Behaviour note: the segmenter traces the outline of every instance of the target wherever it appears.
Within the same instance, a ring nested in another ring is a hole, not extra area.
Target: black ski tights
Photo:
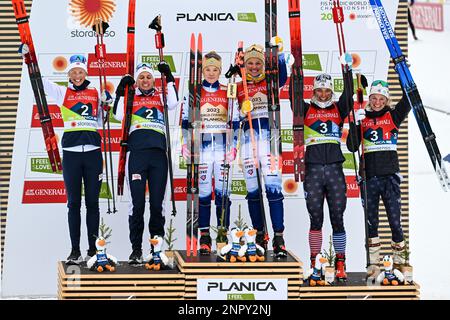
[[[334,233],[341,233],[345,232],[343,217],[347,200],[346,193],[347,187],[341,163],[335,163],[326,165],[318,164],[306,164],[306,170],[304,186],[306,202],[311,222],[311,230],[322,230],[324,215],[323,209],[325,196],[326,197],[332,226]]]

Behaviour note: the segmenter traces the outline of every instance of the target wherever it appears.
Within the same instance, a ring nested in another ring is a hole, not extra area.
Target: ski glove
[[[22,57],[23,59],[25,55],[29,53],[29,48],[27,44],[21,44],[19,47],[18,52]]]
[[[124,96],[126,86],[133,86],[135,82],[135,81],[131,75],[127,74],[124,76],[123,76],[119,84],[116,89],[116,95],[117,97],[122,96]]]
[[[102,107],[105,112],[109,112],[111,108],[111,106],[109,106],[113,103],[113,99],[110,93],[106,90],[104,90],[101,95],[101,99]],[[106,119],[108,117],[105,117],[105,121]]]
[[[135,81],[131,75],[127,74],[120,80],[119,86],[123,87],[124,89],[127,86],[131,86],[135,84]]]
[[[450,163],[450,154],[448,154],[445,158],[444,156],[444,160]]]
[[[225,76],[227,79],[231,78],[233,75],[238,74],[242,78],[240,69],[238,65],[230,65],[230,67]]]
[[[167,82],[175,82],[175,80],[171,72],[170,67],[165,61],[161,61],[157,66],[159,72],[165,76],[167,80]]]
[[[348,53],[344,53],[339,59],[341,64],[345,66],[346,65],[350,68],[348,69],[352,69],[353,63],[353,59],[352,55]]]
[[[110,91],[105,90],[102,92],[101,101],[104,105],[108,105],[112,103],[113,101],[113,99],[110,93],[108,92]]]
[[[235,160],[237,154],[237,150],[236,148],[232,148],[229,153],[227,153],[226,157],[228,162],[231,162]]]
[[[355,121],[357,124],[361,124],[362,120],[364,120],[366,117],[366,111],[363,109],[359,109],[355,111]]]

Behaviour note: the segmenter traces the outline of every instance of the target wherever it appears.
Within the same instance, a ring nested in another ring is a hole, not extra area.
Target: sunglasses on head
[[[255,45],[251,46],[251,47],[247,49],[247,52],[255,51],[260,53],[264,53],[261,47],[257,46],[258,45]]]
[[[381,80],[377,80],[373,82],[372,85],[372,86],[376,86],[380,85],[387,88],[388,87],[388,83],[385,81]]]
[[[82,55],[74,55],[70,57],[70,63],[74,63],[78,62],[82,63],[86,63],[86,58]]]
[[[316,80],[319,81],[329,80],[328,81],[332,80],[331,76],[326,74],[323,74],[316,76]]]
[[[145,63],[139,63],[136,68],[136,70],[137,70],[143,67],[146,67],[150,69],[153,69],[151,65],[147,63],[143,62]]]

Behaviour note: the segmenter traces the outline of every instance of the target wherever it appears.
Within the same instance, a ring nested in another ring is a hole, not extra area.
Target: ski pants
[[[150,209],[150,218],[148,226],[151,238],[156,235],[164,237],[164,227],[165,223],[164,210],[164,202],[167,188],[168,166],[167,156],[165,151],[157,148],[132,151],[128,152],[127,171],[127,179],[131,196],[129,212],[129,237],[133,250],[138,250],[142,248],[142,240],[144,229],[144,217],[146,197],[146,189],[148,185]]]
[[[96,250],[95,242],[98,235],[99,221],[99,196],[102,182],[103,170],[103,163],[101,149],[100,148],[86,152],[74,152],[63,150],[63,158],[62,162],[63,170],[63,177],[67,195],[68,219],[69,231],[72,248],[80,250],[81,210],[82,184],[84,185],[84,192],[86,211],[87,236],[90,250]]]
[[[217,227],[223,225],[227,230],[230,223],[230,211],[231,203],[230,198],[231,182],[232,173],[229,174],[228,188],[225,189],[224,182],[224,173],[225,141],[221,139],[222,135],[209,135],[209,140],[203,141],[200,152],[199,179],[199,230],[208,230],[210,226],[212,194],[212,179],[214,175],[214,189]],[[222,215],[222,201],[228,204],[223,213],[223,222],[221,225]]]
[[[263,231],[263,224],[261,207],[260,202],[260,194],[258,186],[258,180],[254,154],[256,154],[256,158],[260,174],[263,178],[265,187],[266,194],[269,204],[269,208],[273,231],[282,233],[284,230],[284,215],[282,187],[282,178],[278,163],[278,159],[273,159],[275,164],[271,167],[270,142],[270,131],[259,126],[254,128],[256,153],[253,152],[253,146],[249,127],[243,133],[243,142],[241,148],[241,156],[245,181],[246,182],[248,207],[253,227],[259,231]]]
[[[322,229],[324,214],[323,209],[325,197],[329,208],[330,219],[334,234],[345,232],[343,217],[347,201],[346,192],[347,188],[345,178],[343,171],[342,164],[338,163],[322,165],[323,164],[313,164],[307,163],[306,168],[304,186],[305,196],[307,208],[310,218],[311,225],[310,230],[317,231]]]
[[[367,180],[366,184],[367,194],[367,208],[369,232],[369,238],[373,238],[378,236],[379,214],[379,202],[381,197],[385,207],[392,235],[392,240],[397,243],[403,241],[404,239],[403,231],[401,225],[401,200],[400,185],[401,179],[399,175],[393,174],[394,175],[382,176],[379,177],[375,176]]]

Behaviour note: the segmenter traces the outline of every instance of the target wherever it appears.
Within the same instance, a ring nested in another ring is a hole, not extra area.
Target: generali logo
[[[306,76],[305,78],[304,76],[304,99],[311,99],[313,95],[313,91],[314,79],[315,77],[310,76]],[[289,77],[285,85],[281,88],[280,93],[280,99],[289,99],[289,95],[290,77]]]
[[[187,199],[187,182],[186,178],[175,178],[174,181],[174,191],[175,201],[186,201]]]
[[[22,203],[26,204],[39,203],[66,203],[67,199],[65,187],[63,181],[25,181],[23,194]]]
[[[106,72],[106,76],[122,76],[127,73],[126,62],[126,53],[106,53],[106,60],[103,65],[100,64],[94,54],[90,53],[88,56],[88,74],[91,76],[98,76],[99,74],[100,67],[104,67]]]
[[[347,176],[345,177],[347,186],[347,197],[350,198],[358,198],[360,192],[358,184],[357,184],[355,176],[354,175],[352,176]]]
[[[104,149],[105,145],[110,143],[112,152],[118,152],[120,151],[120,147],[121,135],[122,134],[121,129],[111,129],[109,134],[106,134],[106,140],[105,142],[104,137],[103,130],[98,130],[102,140],[102,151],[104,151]]]
[[[49,105],[49,111],[52,121],[53,126],[56,127],[64,127],[64,125],[60,109],[57,105]],[[31,125],[32,128],[41,127],[40,118],[38,110],[36,105],[33,105],[33,114],[32,118]]]
[[[266,292],[271,291],[276,293],[277,289],[273,282],[261,281],[236,282],[232,282],[226,284],[222,282],[209,281],[207,285],[207,292],[231,292],[229,291],[237,292]]]

